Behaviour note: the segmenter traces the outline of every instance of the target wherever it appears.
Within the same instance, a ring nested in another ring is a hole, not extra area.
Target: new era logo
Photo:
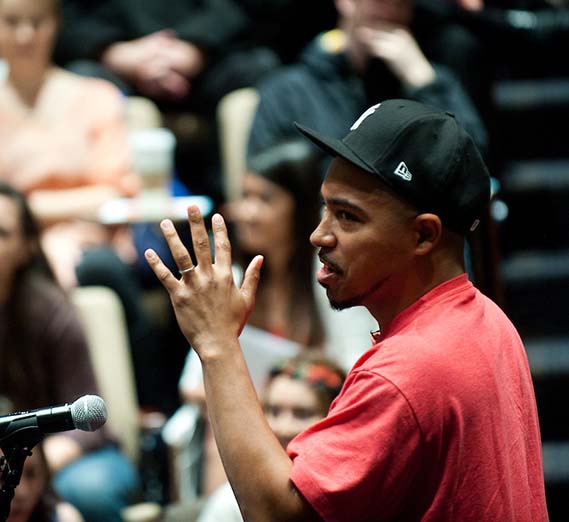
[[[402,178],[407,181],[409,181],[412,179],[412,175],[405,163],[402,161],[397,167],[394,171],[394,174]]]

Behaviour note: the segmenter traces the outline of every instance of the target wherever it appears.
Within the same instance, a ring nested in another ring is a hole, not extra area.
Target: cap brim
[[[316,145],[326,153],[335,157],[339,156],[368,172],[377,174],[376,170],[375,170],[365,162],[358,157],[344,142],[338,139],[326,136],[294,121],[294,125],[299,132],[309,139]]]

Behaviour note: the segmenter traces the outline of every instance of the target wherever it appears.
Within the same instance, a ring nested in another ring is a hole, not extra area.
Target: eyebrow
[[[339,207],[348,208],[355,211],[362,212],[363,210],[362,208],[349,201],[348,199],[342,198],[337,198],[325,199],[323,198],[324,203],[328,205],[339,206]]]

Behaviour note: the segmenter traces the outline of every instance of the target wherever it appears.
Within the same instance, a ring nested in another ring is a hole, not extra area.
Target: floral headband
[[[324,392],[334,398],[341,390],[344,380],[343,374],[337,369],[323,362],[301,361],[293,359],[285,361],[279,365],[273,367],[270,373],[271,378],[281,375],[285,375],[291,378],[305,382],[311,387]]]

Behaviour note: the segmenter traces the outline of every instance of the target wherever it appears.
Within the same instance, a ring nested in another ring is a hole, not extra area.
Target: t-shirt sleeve
[[[288,451],[293,463],[290,479],[303,496],[326,522],[378,520],[378,515],[387,520],[394,513],[405,511],[402,505],[409,489],[414,487],[408,478],[417,475],[421,464],[422,435],[413,412],[405,397],[393,383],[372,371],[363,370],[351,373],[341,394],[333,404],[328,417],[300,435],[289,444]]]

